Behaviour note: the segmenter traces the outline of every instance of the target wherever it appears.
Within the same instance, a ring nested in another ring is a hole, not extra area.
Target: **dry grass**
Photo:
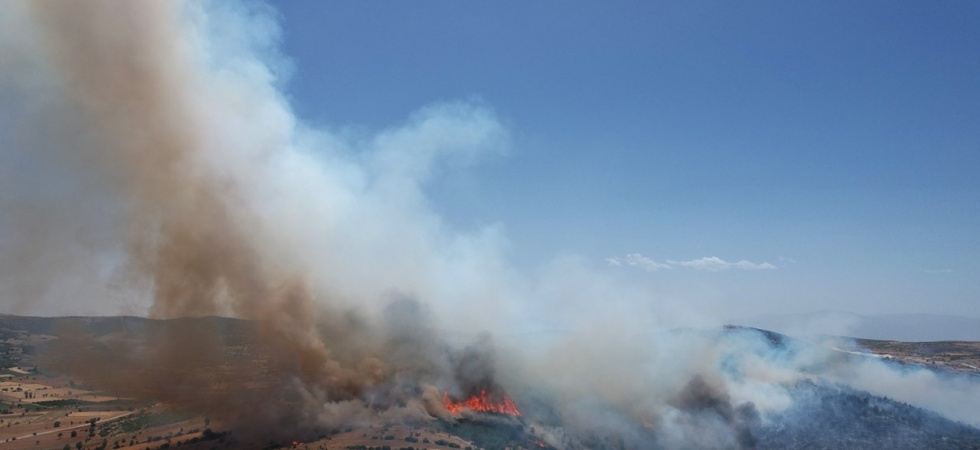
[[[90,402],[101,402],[117,400],[118,397],[102,395],[99,393],[77,389],[63,384],[55,384],[49,378],[47,383],[42,383],[35,381],[38,377],[33,377],[32,382],[16,381],[6,381],[0,382],[0,395],[6,402],[35,403],[53,400],[62,400],[66,399],[79,400]],[[33,394],[31,398],[24,397],[26,392]]]

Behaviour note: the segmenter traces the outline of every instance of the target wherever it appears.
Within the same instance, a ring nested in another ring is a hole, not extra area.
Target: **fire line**
[[[502,396],[500,401],[495,400],[493,394],[489,393],[485,390],[481,390],[479,395],[474,395],[463,401],[455,402],[450,399],[448,393],[444,393],[443,403],[448,411],[454,414],[459,414],[464,409],[468,409],[472,411],[492,413],[515,416],[521,416],[520,412],[512,400],[506,396]]]

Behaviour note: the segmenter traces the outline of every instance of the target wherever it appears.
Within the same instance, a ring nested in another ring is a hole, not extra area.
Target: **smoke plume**
[[[868,386],[875,370],[890,373],[888,394],[900,393],[911,377],[871,365],[839,361],[832,351],[774,347],[756,332],[651,332],[659,322],[646,295],[571,258],[558,258],[533,275],[520,275],[506,262],[507,243],[499,226],[455,231],[433,212],[425,193],[426,183],[443,171],[456,170],[507,150],[508,132],[487,106],[471,102],[440,103],[423,108],[401,125],[381,130],[313,129],[295,117],[281,89],[292,67],[278,51],[280,32],[274,13],[261,4],[205,2],[4,2],[0,20],[0,295],[9,312],[55,314],[138,314],[168,320],[168,326],[145,330],[134,339],[98,339],[80,330],[66,330],[49,363],[121,395],[151,399],[220,418],[259,435],[371,422],[379,415],[391,420],[451,419],[442,402],[444,394],[459,398],[485,390],[511,394],[545,441],[556,447],[586,447],[612,437],[626,447],[642,447],[652,439],[667,447],[753,447],[757,425],[793,404],[786,385],[823,375],[815,367],[830,367],[829,377]],[[249,319],[248,326],[228,324],[210,315]],[[544,327],[563,330],[556,334],[517,333]],[[960,409],[957,418],[977,423],[975,412]]]
[[[155,318],[230,316],[253,321],[252,341],[262,360],[251,362],[257,379],[236,379],[238,361],[225,359],[222,335],[201,321],[181,322],[143,337],[140,343],[99,343],[79,334],[65,340],[50,363],[124,395],[149,398],[236,420],[256,401],[284,404],[274,424],[328,425],[370,415],[368,407],[391,409],[417,401],[426,382],[454,389],[449,363],[432,336],[411,331],[409,325],[432,326],[397,298],[400,291],[436,298],[494,295],[490,280],[469,276],[479,270],[501,271],[483,248],[496,246],[493,230],[467,235],[448,233],[426,206],[421,186],[442,164],[467,164],[483,153],[499,151],[507,136],[488,110],[467,103],[437,105],[417,113],[404,127],[381,131],[363,141],[301,128],[278,89],[284,63],[275,64],[278,28],[261,5],[143,4],[27,2],[8,5],[3,56],[14,70],[5,74],[2,91],[29,110],[4,116],[4,127],[13,134],[26,131],[22,139],[6,146],[3,156],[8,162],[28,165],[29,172],[11,174],[11,183],[34,188],[4,204],[15,220],[5,226],[5,244],[16,248],[17,260],[4,259],[5,294],[26,310],[64,301],[63,311],[104,311],[104,296],[147,298],[146,313]],[[93,244],[59,265],[60,244],[90,239]],[[68,292],[49,288],[50,280],[72,279],[87,290]],[[448,287],[440,279],[452,270],[466,272]],[[69,176],[62,187],[42,184],[62,172]],[[221,386],[250,386],[249,395]]]

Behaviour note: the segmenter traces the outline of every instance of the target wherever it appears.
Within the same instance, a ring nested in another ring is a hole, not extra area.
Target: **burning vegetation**
[[[444,405],[449,412],[455,414],[459,414],[466,410],[484,413],[489,413],[513,416],[520,416],[521,414],[518,408],[510,398],[504,395],[497,395],[493,393],[489,393],[485,390],[481,390],[478,395],[473,395],[464,400],[458,401],[454,401],[449,397],[448,392],[444,394],[443,401]]]

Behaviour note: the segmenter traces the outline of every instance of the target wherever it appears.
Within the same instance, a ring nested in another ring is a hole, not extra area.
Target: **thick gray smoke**
[[[835,367],[836,377],[868,387],[872,371],[883,370],[892,383],[883,395],[929,379],[851,363],[840,367],[830,352],[776,353],[755,333],[724,338],[702,333],[655,333],[657,309],[677,311],[677,305],[652,305],[643,294],[571,258],[556,259],[533,276],[518,275],[506,262],[506,242],[497,226],[465,232],[451,229],[431,210],[423,188],[440,171],[457,169],[507,149],[508,132],[485,106],[466,102],[429,105],[397,127],[373,132],[311,129],[295,118],[279,87],[291,68],[277,50],[280,32],[271,12],[261,5],[220,2],[10,2],[3,3],[0,25],[0,298],[8,312],[44,314],[145,314],[157,318],[228,316],[252,320],[248,333],[260,360],[238,360],[222,353],[229,345],[211,322],[188,320],[119,347],[85,337],[65,338],[56,362],[61,368],[128,395],[150,398],[235,421],[313,427],[368,422],[379,414],[390,419],[448,417],[441,396],[467,396],[480,389],[505,391],[526,404],[527,421],[537,421],[548,442],[559,447],[601,436],[618,436],[622,443],[642,442],[652,433],[666,446],[752,447],[751,426],[789,407],[792,399],[781,385],[815,376],[812,367]],[[947,405],[923,390],[912,393],[937,410]],[[258,364],[262,377],[242,380],[238,368]],[[568,331],[557,334],[515,334],[544,326]],[[960,420],[980,421],[973,411],[953,411]],[[255,418],[254,402],[276,405]],[[250,395],[228,387],[245,385]]]

